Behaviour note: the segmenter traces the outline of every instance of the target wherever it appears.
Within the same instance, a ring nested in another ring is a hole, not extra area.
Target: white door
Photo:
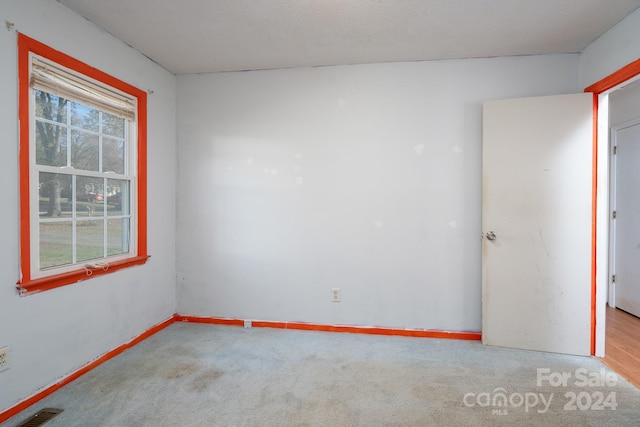
[[[489,345],[581,355],[590,355],[591,323],[592,163],[593,147],[593,98],[590,93],[489,101],[484,104],[483,133],[483,190],[482,225],[484,235],[482,248],[483,298],[483,343]]]
[[[612,133],[612,142],[617,154],[613,155],[614,171],[614,196],[612,209],[616,212],[612,232],[614,240],[613,273],[616,277],[612,293],[614,306],[640,317],[640,176],[639,172],[640,158],[640,121],[615,128]]]

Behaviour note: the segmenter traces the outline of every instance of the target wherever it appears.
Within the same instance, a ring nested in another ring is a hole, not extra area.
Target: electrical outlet
[[[332,288],[331,291],[331,301],[334,302],[340,302],[341,300],[341,292],[340,288]]]
[[[7,346],[0,348],[0,371],[3,371],[10,368],[10,348]]]

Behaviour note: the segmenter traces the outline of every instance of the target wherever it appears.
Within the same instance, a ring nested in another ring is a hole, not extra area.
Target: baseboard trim
[[[75,371],[53,384],[39,391],[33,395],[21,401],[15,405],[0,413],[0,423],[5,421],[46,397],[59,389],[112,358],[120,354],[175,322],[175,316],[173,316],[145,331],[131,340],[113,349]]]
[[[245,319],[213,317],[202,317],[176,314],[156,325],[127,342],[106,353],[58,381],[0,413],[0,423],[14,416],[66,385],[105,362],[120,354],[175,322],[184,322],[233,326],[245,326]],[[252,327],[316,331],[396,336],[467,340],[481,340],[481,332],[453,331],[372,327],[320,324],[300,322],[287,322],[250,320]]]
[[[471,340],[481,340],[481,333],[469,331],[451,331],[435,330],[413,329],[388,328],[384,327],[371,327],[321,324],[301,322],[288,322],[270,321],[250,320],[252,327],[257,327],[300,330],[364,334],[429,338]],[[189,316],[176,314],[175,320],[181,322],[201,323],[234,326],[242,326],[246,323],[244,319],[230,318],[208,317]]]
[[[244,326],[244,320],[242,319],[231,318],[211,317],[207,317],[191,316],[176,314],[174,318],[176,322],[198,323],[205,324],[211,324],[233,326]]]

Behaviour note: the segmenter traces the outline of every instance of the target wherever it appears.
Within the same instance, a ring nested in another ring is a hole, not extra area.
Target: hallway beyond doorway
[[[640,388],[640,319],[624,311],[607,306],[605,358],[601,359],[605,364],[632,383]]]

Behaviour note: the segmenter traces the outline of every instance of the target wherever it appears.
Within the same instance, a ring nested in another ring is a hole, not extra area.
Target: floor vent
[[[37,427],[41,426],[59,414],[64,411],[62,409],[50,408],[44,408],[18,426],[16,427]]]

